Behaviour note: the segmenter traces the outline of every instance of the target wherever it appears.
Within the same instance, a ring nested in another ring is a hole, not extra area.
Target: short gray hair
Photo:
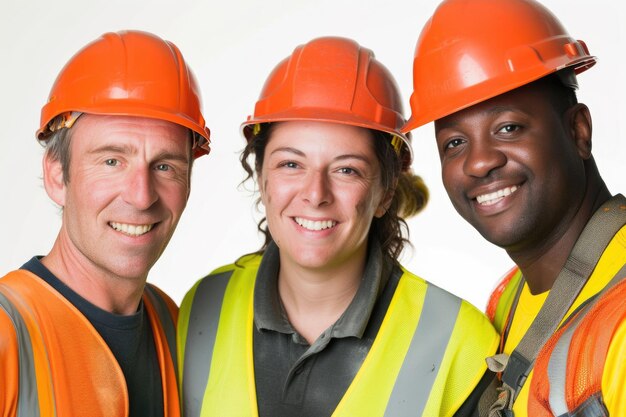
[[[53,132],[46,140],[41,142],[45,149],[45,153],[44,157],[50,158],[61,163],[64,184],[69,183],[69,167],[71,155],[70,152],[70,146],[72,133],[70,128],[63,128]]]

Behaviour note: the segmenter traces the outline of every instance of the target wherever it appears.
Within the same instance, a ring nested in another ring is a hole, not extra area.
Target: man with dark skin
[[[412,116],[405,126],[404,132],[434,120],[436,141],[441,163],[443,184],[454,207],[486,240],[504,249],[516,264],[492,294],[487,313],[502,336],[500,353],[488,359],[489,368],[500,373],[492,388],[485,393],[480,408],[480,415],[525,417],[574,415],[615,416],[626,411],[626,390],[622,389],[626,374],[626,309],[623,302],[626,290],[626,201],[622,195],[612,196],[604,182],[592,155],[592,120],[588,107],[577,101],[575,91],[578,87],[576,75],[591,67],[596,61],[583,42],[572,39],[554,15],[534,0],[444,0],[423,29],[416,48],[414,62],[414,92],[411,98]]]
[[[532,293],[538,294],[550,289],[582,230],[592,215],[611,195],[600,175],[591,152],[591,115],[586,105],[579,103],[568,106],[566,87],[559,85],[559,80],[548,77],[435,121],[437,145],[442,165],[442,176],[445,188],[455,208],[485,239],[503,248],[521,269]]]

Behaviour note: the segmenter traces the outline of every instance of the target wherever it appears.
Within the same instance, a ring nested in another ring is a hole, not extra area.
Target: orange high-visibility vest
[[[602,379],[607,355],[612,338],[619,326],[626,322],[626,278],[600,296],[597,302],[588,308],[583,308],[549,340],[538,356],[534,369],[535,375],[531,383],[528,410],[529,416],[538,417],[567,416],[607,417],[609,414],[602,396]]]
[[[121,369],[113,354],[95,328],[72,304],[38,276],[26,270],[17,270],[0,279],[0,417],[32,417],[37,416],[74,417],[78,416],[101,417],[128,417],[129,403],[126,383]],[[180,411],[175,364],[175,327],[178,311],[173,301],[155,287],[147,285],[143,295],[143,300],[154,336],[162,382],[165,417],[180,417]]]

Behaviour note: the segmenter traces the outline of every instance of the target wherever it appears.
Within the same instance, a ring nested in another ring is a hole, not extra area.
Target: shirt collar
[[[336,322],[327,331],[334,338],[353,337],[361,338],[366,328],[375,304],[389,278],[394,263],[390,258],[383,255],[380,245],[376,239],[371,239],[369,243],[367,260],[360,286],[348,307]],[[258,329],[271,330],[287,334],[292,334],[296,333],[287,318],[279,298],[277,281],[280,263],[278,247],[272,241],[264,253],[258,272],[254,293],[254,320]]]

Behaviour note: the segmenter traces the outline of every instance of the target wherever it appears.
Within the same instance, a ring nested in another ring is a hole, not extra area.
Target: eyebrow
[[[106,153],[117,153],[134,155],[138,152],[136,148],[128,145],[104,145],[89,151],[89,155],[96,155]],[[186,163],[190,163],[188,154],[174,153],[166,151],[162,151],[156,155],[153,159],[156,160],[165,160],[178,161]]]
[[[529,114],[521,109],[503,105],[499,105],[481,111],[480,114],[483,115],[497,115],[509,111],[513,111],[522,113],[526,115]],[[459,125],[459,121],[444,120],[448,117],[444,117],[438,121],[436,121],[439,126],[438,130],[455,127]]]
[[[496,106],[494,107],[486,110],[482,113],[491,114],[498,114],[509,111],[519,111],[523,113],[525,113],[518,108],[514,108],[510,106]]]
[[[94,155],[98,154],[112,152],[110,153],[136,154],[136,149],[130,146],[120,145],[112,145],[108,144],[104,145],[94,148],[87,153]]]
[[[359,154],[342,154],[332,159],[335,161],[340,161],[350,159],[357,159],[362,161],[368,164],[372,164],[370,160],[364,156]],[[302,157],[306,157],[306,154],[300,150],[292,147],[281,147],[272,151],[270,154],[271,155],[282,152],[286,152],[295,154]]]

